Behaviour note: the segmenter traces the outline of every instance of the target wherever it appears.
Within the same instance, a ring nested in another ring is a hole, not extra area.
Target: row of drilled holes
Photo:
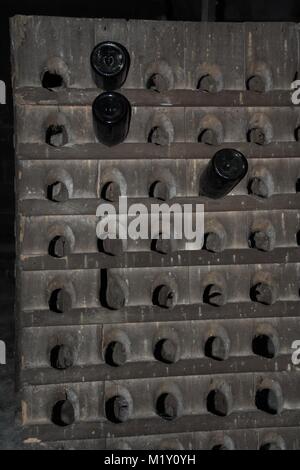
[[[248,247],[263,252],[270,252],[276,249],[276,243],[275,230],[271,224],[269,229],[256,229],[251,232],[248,239]],[[50,240],[48,247],[48,254],[52,257],[61,259],[71,255],[74,250],[74,244],[71,243],[67,236],[61,235],[56,235]],[[226,235],[225,230],[221,235],[218,231],[205,233],[203,249],[212,253],[220,253],[226,250]],[[109,256],[123,256],[125,253],[122,240],[118,239],[110,239],[108,238],[104,240],[96,239],[98,252],[103,253]],[[162,234],[159,234],[158,238],[149,241],[149,251],[157,253],[163,256],[171,255],[177,252],[175,241],[167,240],[162,239]],[[295,243],[294,247],[300,246],[300,231],[295,234]],[[68,227],[69,234],[72,230]],[[142,253],[146,253],[145,248]]]
[[[275,331],[263,333],[264,329],[274,329],[271,327],[263,325],[259,331],[254,337],[252,341],[252,352],[256,355],[268,359],[273,359],[278,356],[280,347],[279,342],[279,337]],[[203,348],[205,357],[211,359],[218,361],[227,361],[230,357],[230,341],[226,331],[222,328],[222,332],[208,337]],[[153,357],[158,361],[167,364],[174,364],[180,361],[181,355],[179,345],[175,339],[168,338],[158,339],[153,349]],[[105,362],[112,367],[120,367],[130,363],[130,344],[128,338],[128,345],[123,342],[118,338],[108,344],[105,349],[104,354]],[[67,343],[54,346],[51,350],[50,355],[50,364],[52,368],[59,370],[65,370],[77,365],[74,354],[74,347]]]
[[[272,383],[263,383],[256,389],[255,396],[255,405],[257,409],[271,415],[276,415],[280,414],[284,407],[284,403],[281,386],[278,382],[272,380]],[[234,412],[234,401],[229,383],[225,381],[213,387],[207,392],[206,399],[206,409],[208,413],[221,417],[225,417]],[[120,393],[107,398],[105,404],[105,415],[108,420],[116,424],[123,423],[130,420],[132,413],[132,401],[130,398],[130,393],[126,390],[126,394],[120,390]],[[155,414],[164,420],[172,421],[181,416],[184,416],[183,401],[179,393],[167,391],[158,395],[155,404]],[[72,401],[68,399],[57,401],[52,409],[52,422],[57,425],[62,426],[67,426],[75,423],[76,419],[75,414],[75,409]]]
[[[66,80],[63,75],[53,71],[47,70],[42,75],[41,81],[42,87],[52,91],[58,91],[67,87]],[[219,92],[224,90],[220,79],[208,73],[202,75],[196,82],[196,89],[204,92],[213,93]],[[146,79],[145,84],[146,89],[152,90],[159,93],[167,92],[170,88],[170,80],[163,73],[154,73]],[[253,75],[248,77],[245,84],[245,89],[251,91],[258,93],[263,93],[267,91],[270,91],[271,87],[263,77],[258,75]],[[294,77],[290,82],[294,81]]]
[[[267,169],[261,168],[260,171],[260,175],[250,175],[248,184],[247,186],[248,194],[262,198],[266,198],[271,197],[274,191],[274,185],[272,180],[272,176]],[[162,180],[156,180],[149,186],[148,195],[151,198],[166,201],[176,197],[176,187],[167,183]],[[60,203],[67,202],[70,198],[70,192],[69,188],[70,184],[57,180],[47,186],[46,193],[47,199],[53,202]],[[126,196],[126,194],[122,194],[118,183],[114,181],[110,181],[105,183],[101,191],[101,198],[109,202],[116,203],[118,202],[120,196]],[[300,192],[300,178],[297,178],[293,189],[296,193]]]
[[[70,144],[68,132],[65,126],[60,124],[52,124],[46,129],[45,138],[45,143],[54,147],[62,147],[69,143]],[[162,124],[157,126],[153,126],[150,131],[146,140],[147,142],[162,146],[165,146],[173,142],[170,133]],[[252,143],[259,145],[266,145],[272,142],[272,139],[267,137],[263,128],[258,127],[254,127],[247,130],[245,142]],[[206,128],[201,130],[197,138],[198,142],[213,146],[222,145],[222,140],[217,131],[211,128]],[[294,139],[289,140],[298,142],[300,139],[300,127],[297,127],[294,131]],[[277,142],[275,138],[273,142]]]
[[[127,292],[123,286],[123,280],[114,279],[114,281],[110,280],[109,288],[105,285],[105,281],[101,284],[101,288],[99,298],[102,306],[110,310],[120,310],[126,306],[128,302]],[[271,280],[265,279],[257,281],[250,289],[249,294],[249,299],[254,302],[257,302],[264,305],[273,305],[278,299],[278,290],[276,285]],[[52,313],[65,313],[74,308],[74,297],[70,287],[62,286],[52,291],[49,298],[49,308]],[[153,306],[163,309],[171,309],[175,307],[177,303],[177,296],[176,287],[166,284],[160,284],[154,288],[151,301]],[[211,284],[205,288],[203,296],[203,302],[214,307],[219,307],[224,306],[227,302],[227,296],[225,287],[220,284]]]

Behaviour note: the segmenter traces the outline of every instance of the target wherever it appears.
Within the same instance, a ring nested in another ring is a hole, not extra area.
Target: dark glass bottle
[[[130,64],[130,57],[126,48],[119,43],[106,41],[99,44],[93,49],[91,56],[91,64],[95,83],[98,87],[108,91],[120,88],[126,80]]]
[[[243,178],[246,174],[248,169],[248,163],[246,157],[239,151],[232,149],[222,149],[217,152],[210,161],[201,176],[200,181],[200,192],[201,194],[215,199],[220,198],[228,194]]]
[[[94,127],[98,140],[105,145],[110,146],[116,145],[124,141],[128,133],[130,124],[131,114],[131,106],[128,100],[122,95],[116,92],[104,92],[95,99],[92,109],[93,109]]]

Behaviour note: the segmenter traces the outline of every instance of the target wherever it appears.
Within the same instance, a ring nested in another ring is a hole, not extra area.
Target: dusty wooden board
[[[45,441],[50,448],[208,449],[221,445],[230,448],[260,448],[266,445],[283,448],[299,449],[299,370],[291,364],[292,342],[300,337],[299,317],[299,193],[300,161],[296,131],[300,124],[298,107],[292,106],[290,85],[299,67],[298,41],[299,29],[297,24],[225,24],[26,17],[15,17],[11,23],[16,132],[17,250],[17,305],[19,348],[19,374],[26,445]],[[150,204],[149,187],[159,177],[168,182],[175,202],[205,202],[208,220],[217,221],[226,231],[226,244],[220,253],[183,251],[180,243],[167,255],[154,253],[148,243],[130,244],[122,255],[112,256],[97,252],[95,209],[100,202],[103,186],[114,178],[131,201]],[[131,65],[128,78],[122,90],[134,107],[131,128],[126,143],[109,149],[98,143],[92,126],[91,103],[101,91],[96,89],[89,66],[89,53],[97,43],[107,39],[122,42],[131,54]],[[249,162],[249,174],[230,195],[218,202],[199,198],[199,176],[217,148],[234,147],[244,152]],[[101,284],[121,279],[128,287],[126,307],[119,310],[108,310],[99,299]],[[274,249],[265,252],[249,247],[249,233],[260,219],[273,224],[276,236]],[[170,272],[178,302],[171,311],[152,305],[153,288],[165,280]],[[131,418],[121,426],[107,419],[106,403],[117,391],[127,397]],[[72,402],[76,420],[72,426],[61,428],[51,422],[53,405],[66,397]],[[44,141],[48,123],[63,116],[69,142],[62,148],[52,148]],[[56,229],[73,236],[70,256],[59,259],[48,255],[49,242]],[[54,347],[65,342],[71,346],[75,359],[74,366],[63,372],[52,367],[49,358]],[[61,315],[49,310],[49,295],[56,286],[68,287],[72,300],[70,309]],[[41,75],[55,60],[67,87],[51,93],[41,86]],[[156,359],[154,346],[163,338],[172,339],[179,353],[178,362],[167,365]],[[172,393],[177,399],[177,419],[171,422],[158,417],[157,398],[162,393]],[[230,412],[227,417],[214,416],[207,407],[207,398],[211,390],[224,390]],[[117,368],[107,365],[106,346],[116,339],[126,345],[126,364]],[[270,197],[264,199],[248,193],[250,181],[263,170],[271,177]],[[47,201],[47,188],[52,178],[65,180],[70,198],[65,204]],[[256,281],[267,277],[274,292],[273,305],[253,301],[251,290]],[[276,415],[257,410],[256,396],[261,387],[273,389],[278,406]],[[150,129],[162,121],[162,115],[171,130],[168,146],[147,143]],[[253,340],[260,333],[271,339],[276,348],[276,357],[267,359],[254,352]],[[207,340],[215,334],[229,350],[229,357],[221,362],[207,356]],[[205,290],[212,280],[221,279],[224,305],[217,307],[205,303]],[[247,90],[248,78],[255,73],[267,76],[269,89],[263,94]],[[159,93],[146,89],[151,73],[165,74],[169,89]],[[261,126],[268,139],[267,146],[247,142],[247,133],[252,126]],[[219,92],[208,93],[197,89],[198,80],[210,73]],[[199,135],[204,128],[212,128],[217,135],[218,146],[198,142]]]

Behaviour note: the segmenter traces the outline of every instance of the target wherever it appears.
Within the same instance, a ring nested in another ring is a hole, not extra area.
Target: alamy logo
[[[118,212],[115,205],[108,203],[103,203],[98,206],[96,215],[100,220],[97,225],[96,230],[97,237],[102,240],[108,239],[135,240],[161,239],[166,240],[184,240],[184,249],[189,250],[198,250],[202,248],[204,240],[204,204],[183,204],[175,203],[169,206],[167,203],[157,204],[150,204],[150,208],[142,203],[136,203],[128,206],[126,195],[119,197]]]
[[[6,363],[6,346],[4,341],[0,341],[0,365],[5,365]]]
[[[4,82],[5,81],[0,80],[0,104],[6,104],[6,86]]]
[[[292,98],[291,99],[293,104],[295,105],[299,105],[300,103],[300,80],[296,80],[292,82],[291,86],[291,90],[294,90],[292,94]]]
[[[295,351],[293,352],[292,356],[292,364],[296,366],[300,365],[300,340],[295,340],[292,344],[291,348]]]

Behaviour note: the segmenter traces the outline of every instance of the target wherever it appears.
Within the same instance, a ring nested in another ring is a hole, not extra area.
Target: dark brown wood
[[[232,439],[233,447],[259,448],[269,432],[280,436],[277,444],[288,448],[299,447],[299,375],[292,361],[292,342],[299,337],[299,268],[300,108],[291,103],[291,83],[299,70],[299,26],[291,23],[238,23],[139,21],[16,16],[11,22],[15,116],[17,277],[16,300],[20,391],[25,439],[71,448],[154,447],[175,436],[177,448],[211,448],[217,436]],[[174,202],[205,205],[206,234],[217,234],[226,249],[215,254],[206,250],[186,251],[183,243],[167,255],[154,252],[149,243],[129,241],[127,248],[114,256],[100,253],[95,231],[97,206],[108,196],[128,195],[128,203],[139,202],[151,207],[154,184]],[[96,88],[88,59],[96,43],[106,40],[118,41],[127,48],[132,59],[128,77],[121,91],[132,104],[132,116],[129,134],[124,144],[109,148],[98,143],[94,132],[91,105],[101,90]],[[217,201],[200,197],[199,179],[208,161],[221,148],[236,148],[248,158],[249,174],[231,194]],[[76,421],[63,429],[51,422],[54,404],[67,399]],[[261,411],[256,394],[260,387],[271,388],[279,405],[275,415]],[[107,403],[116,395],[127,406],[128,421],[121,424],[112,423]],[[275,238],[270,252],[250,248],[252,231],[271,231]],[[162,420],[156,401],[165,392],[177,406],[175,421]],[[220,394],[228,409],[228,417],[215,416],[207,400],[211,392]],[[172,346],[174,362],[166,365],[157,354],[156,344],[167,338]],[[111,343],[117,344],[124,362],[118,367],[111,367],[105,351]],[[62,88],[50,92],[42,78],[46,71],[60,76]],[[274,358],[263,357],[271,352],[254,350],[253,337],[264,336],[268,348],[274,347]],[[214,360],[206,347],[209,340],[216,338],[224,360]],[[58,370],[52,352],[58,345],[66,355],[58,363],[71,367]],[[267,193],[265,198],[253,196],[252,184],[255,177]],[[209,20],[216,2],[202,2],[202,16]],[[157,288],[168,293],[164,308],[157,305]],[[52,128],[61,133],[63,147],[52,146],[59,138],[48,138]],[[49,246],[60,236],[61,259]],[[218,296],[219,306],[210,305],[212,292]],[[52,202],[57,189],[56,198],[66,198],[66,202]],[[258,134],[264,145],[253,143]]]

